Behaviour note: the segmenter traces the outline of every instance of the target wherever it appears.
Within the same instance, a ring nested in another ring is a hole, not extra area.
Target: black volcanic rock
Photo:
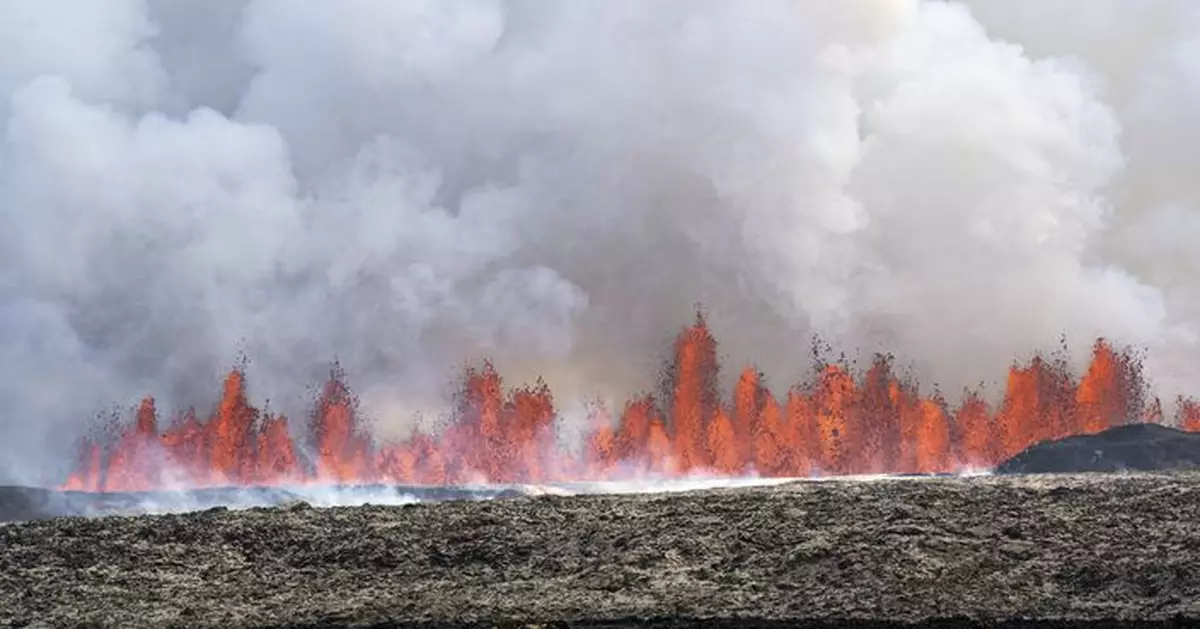
[[[28,520],[37,519],[51,513],[65,515],[70,513],[70,508],[65,504],[61,493],[37,488],[17,486],[0,486],[0,522]]]
[[[617,627],[699,628],[984,629],[1197,627],[1200,619],[1200,474],[1092,474],[803,482],[767,487],[646,495],[548,496],[517,500],[465,500],[397,507],[232,509],[159,516],[52,519],[0,526],[0,627],[215,627],[241,629],[341,627],[613,629]]]
[[[18,486],[0,486],[0,523],[72,516],[95,516],[200,511],[215,508],[244,508],[277,506],[301,503],[320,505],[393,504],[406,501],[435,502],[459,500],[484,500],[526,497],[530,492],[519,487],[446,487],[391,485],[361,485],[355,486],[263,487],[220,487],[167,491],[127,492],[98,492],[64,491]]]
[[[1200,433],[1186,432],[1156,424],[1130,424],[1090,435],[1081,435],[1035,444],[999,465],[995,472],[1002,474],[1060,473],[1140,471],[1200,470]]]

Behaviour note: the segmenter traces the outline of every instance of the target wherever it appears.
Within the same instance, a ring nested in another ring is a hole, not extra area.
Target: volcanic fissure
[[[245,372],[236,368],[226,376],[219,404],[206,421],[189,409],[162,431],[154,397],[145,397],[129,427],[81,439],[77,467],[62,487],[75,491],[140,491],[174,486],[261,485],[314,482],[347,484],[384,482],[446,485],[485,480],[500,483],[602,480],[650,476],[666,478],[695,474],[789,477],[829,474],[949,472],[989,467],[1037,442],[1133,422],[1163,422],[1161,402],[1149,396],[1137,356],[1102,339],[1095,341],[1090,365],[1080,379],[1073,376],[1065,361],[1042,357],[1011,367],[1001,402],[990,405],[978,391],[967,391],[953,407],[939,393],[922,394],[916,382],[897,376],[892,357],[877,355],[869,368],[857,375],[845,363],[819,363],[811,379],[780,393],[769,391],[760,372],[751,366],[742,370],[729,400],[718,391],[718,344],[702,315],[678,334],[662,391],[631,398],[617,414],[601,402],[592,405],[583,449],[564,447],[556,437],[554,396],[543,381],[506,391],[501,374],[489,363],[465,370],[450,421],[438,432],[418,432],[399,443],[380,442],[365,426],[343,371],[335,367],[304,427],[281,415],[260,411],[248,402]],[[1179,399],[1177,422],[1184,430],[1200,430],[1200,404]]]

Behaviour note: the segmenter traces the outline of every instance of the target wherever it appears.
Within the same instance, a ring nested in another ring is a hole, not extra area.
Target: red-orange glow
[[[651,422],[646,442],[645,453],[645,458],[649,463],[650,471],[656,474],[675,475],[685,471],[672,456],[672,447],[664,423],[661,419],[656,418]]]
[[[651,396],[644,396],[627,403],[622,414],[622,420],[616,435],[614,459],[630,467],[630,473],[643,474],[650,470],[649,457],[651,426],[656,424],[661,430],[662,422],[658,416],[657,405]],[[669,442],[663,441],[662,448],[669,448]],[[662,436],[665,440],[665,429]]]
[[[1179,399],[1179,418],[1180,426],[1183,430],[1194,431],[1200,431],[1200,402],[1190,399]]]
[[[852,458],[854,441],[849,429],[852,420],[851,416],[856,395],[855,385],[848,371],[837,365],[829,365],[824,368],[818,377],[818,388],[814,402],[817,409],[817,427],[818,431],[817,462],[821,469],[836,474],[846,474],[858,471]]]
[[[143,400],[137,411],[132,429],[121,436],[113,453],[109,459],[103,488],[110,491],[136,491],[154,489],[161,482],[157,475],[163,468],[154,458],[160,453],[151,446],[158,437],[157,424],[157,415],[153,398],[148,397]]]
[[[820,435],[811,398],[794,387],[789,393],[785,407],[786,423],[784,430],[787,435],[789,471],[801,476],[808,476],[815,470],[821,453]]]
[[[253,453],[255,449],[255,424],[259,412],[249,404],[246,392],[245,374],[239,370],[234,370],[227,377],[224,383],[223,393],[215,415],[206,426],[207,435],[206,444],[209,451],[209,465],[206,471],[214,483],[225,483],[240,484],[252,480]]]
[[[996,434],[997,425],[992,421],[987,403],[975,392],[967,391],[956,415],[956,419],[960,434],[960,446],[956,453],[958,459],[965,465],[972,467],[981,467],[989,465],[1002,459]]]
[[[861,434],[858,441],[863,452],[872,453],[862,464],[865,472],[872,473],[901,470],[912,466],[905,463],[912,457],[910,451],[904,447],[901,406],[903,402],[900,382],[892,375],[890,359],[879,355],[864,375],[861,386],[861,392],[856,405],[860,418]]]
[[[69,491],[97,491],[101,489],[100,484],[102,476],[102,456],[101,449],[89,439],[83,439],[80,444],[78,456],[78,469],[70,475],[62,488]]]
[[[773,396],[767,394],[761,413],[761,421],[756,434],[753,434],[754,454],[754,468],[761,476],[780,476],[789,470],[789,451],[792,446],[787,433],[782,410]]]
[[[368,442],[358,432],[356,403],[340,373],[336,371],[325,386],[312,419],[312,430],[316,444],[316,477],[325,481],[350,482],[369,476]]]
[[[912,448],[916,454],[915,471],[934,470],[946,470],[951,468],[951,455],[949,426],[940,401],[931,399],[921,399],[917,405],[918,422],[912,444]]]
[[[705,439],[705,426],[712,421],[715,410],[716,366],[716,342],[710,333],[704,320],[699,317],[694,325],[682,331],[675,344],[674,383],[674,397],[671,416],[674,431],[673,438],[674,454],[677,462],[683,469],[702,468],[710,464]]]
[[[252,472],[255,482],[270,482],[274,479],[287,478],[291,475],[298,475],[297,459],[289,431],[287,418],[283,416],[272,416],[264,421],[258,441],[255,461]]]
[[[742,451],[737,453],[738,462],[751,461],[756,457],[755,443],[760,427],[760,411],[763,401],[764,391],[760,385],[761,376],[755,367],[747,367],[741,373],[734,390],[732,416],[730,420],[730,429],[734,431],[735,447],[740,446]],[[710,449],[714,457],[718,454]]]
[[[1145,390],[1141,383],[1141,374],[1138,363],[1129,356],[1120,354],[1102,338],[1096,342],[1093,348],[1093,357],[1086,373],[1079,384],[1075,399],[1079,418],[1075,423],[1081,432],[1092,433],[1099,432],[1111,427],[1135,421],[1128,413],[1140,400],[1136,398]],[[1148,420],[1161,415],[1161,407],[1154,411],[1152,403],[1146,413]]]
[[[730,417],[722,410],[718,409],[708,427],[707,436],[707,447],[712,463],[712,468],[720,474],[733,476],[741,473],[745,460],[741,455],[741,448]]]
[[[597,404],[591,410],[589,421],[591,427],[591,431],[585,445],[585,455],[590,477],[603,477],[616,461],[618,447],[617,443],[618,437],[612,425],[611,417],[603,405]]]
[[[465,370],[449,422],[436,432],[418,431],[402,443],[378,443],[362,423],[356,401],[341,370],[334,369],[315,403],[306,430],[297,435],[286,417],[263,412],[250,405],[244,372],[230,371],[211,417],[202,423],[191,410],[177,417],[161,435],[154,399],[144,399],[128,429],[104,442],[88,439],[80,441],[75,468],[62,487],[82,491],[148,490],[166,486],[259,485],[308,482],[453,484],[476,481],[538,482],[605,479],[643,475],[675,476],[696,472],[735,475],[795,476],[889,472],[938,472],[990,466],[1040,440],[1099,430],[1132,421],[1162,421],[1161,404],[1147,396],[1136,358],[1102,340],[1095,344],[1090,365],[1077,381],[1061,362],[1038,358],[1009,368],[1005,391],[993,409],[978,392],[966,391],[956,407],[894,375],[890,357],[878,357],[859,378],[845,366],[832,364],[817,369],[810,381],[789,387],[781,399],[771,393],[757,368],[744,368],[724,398],[718,390],[717,343],[702,317],[679,333],[667,371],[669,404],[646,394],[627,401],[615,415],[606,404],[593,403],[581,453],[557,441],[555,402],[545,382],[509,390],[491,363]],[[1200,402],[1180,400],[1177,421],[1184,429],[1200,431]]]

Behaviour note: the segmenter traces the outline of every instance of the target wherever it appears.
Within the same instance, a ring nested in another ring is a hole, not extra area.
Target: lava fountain
[[[564,447],[557,440],[555,403],[550,389],[542,382],[507,390],[500,373],[489,363],[465,370],[448,424],[434,434],[417,433],[401,443],[382,443],[367,432],[344,374],[335,367],[304,426],[296,426],[290,418],[261,411],[248,402],[245,372],[235,368],[225,379],[220,401],[206,421],[187,410],[162,431],[154,398],[143,399],[129,427],[80,440],[77,464],[63,488],[90,491],[143,491],[171,487],[256,486],[310,484],[395,484],[456,485],[484,479],[494,483],[550,483],[684,477],[697,474],[775,477],[950,472],[989,467],[1036,442],[1140,421],[1163,422],[1161,403],[1149,396],[1136,355],[1097,339],[1087,371],[1075,378],[1064,361],[1038,357],[1010,368],[1003,397],[993,408],[978,391],[965,391],[955,407],[939,394],[922,394],[917,384],[895,374],[892,357],[877,355],[868,369],[857,375],[846,364],[820,363],[809,380],[778,394],[769,390],[755,367],[744,368],[728,398],[718,388],[717,344],[702,315],[678,334],[661,391],[629,399],[618,413],[602,404],[593,405],[582,451]],[[1177,421],[1186,430],[1200,430],[1200,403],[1180,399]]]

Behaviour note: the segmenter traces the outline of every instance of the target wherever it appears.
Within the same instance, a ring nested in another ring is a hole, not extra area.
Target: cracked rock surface
[[[1013,626],[1096,627],[1186,626],[1200,621],[1200,476],[1177,474],[890,479],[866,482],[832,481],[670,494],[519,498],[392,507],[311,508],[302,503],[276,508],[133,517],[61,518],[0,526],[0,626],[198,627],[555,625],[760,626]]]

